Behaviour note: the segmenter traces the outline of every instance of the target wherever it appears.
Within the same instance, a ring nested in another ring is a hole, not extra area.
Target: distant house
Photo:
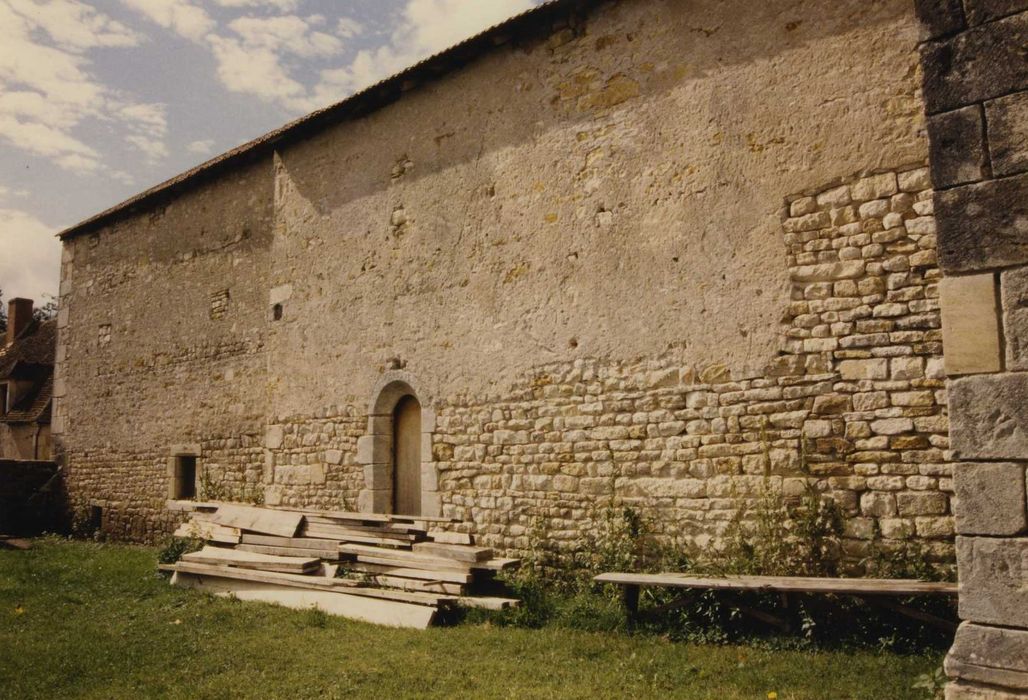
[[[46,460],[51,457],[51,402],[55,353],[56,320],[41,321],[33,319],[33,300],[17,298],[9,300],[8,323],[3,346],[0,350],[0,459]]]

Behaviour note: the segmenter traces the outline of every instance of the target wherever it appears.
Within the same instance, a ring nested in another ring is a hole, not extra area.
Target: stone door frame
[[[358,493],[358,511],[372,513],[389,513],[393,512],[394,466],[393,462],[394,412],[399,401],[406,396],[413,396],[421,404],[421,515],[428,517],[439,517],[441,506],[436,465],[432,460],[432,445],[435,428],[435,413],[427,396],[411,373],[400,370],[385,372],[375,386],[368,404],[368,420],[365,434],[357,441],[357,462],[362,465],[364,474],[364,488]]]

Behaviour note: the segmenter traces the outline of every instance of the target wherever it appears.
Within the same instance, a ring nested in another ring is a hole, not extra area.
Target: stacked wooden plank
[[[162,567],[173,572],[172,584],[250,600],[260,600],[301,608],[317,606],[326,612],[386,625],[423,628],[431,624],[440,609],[456,606],[502,609],[516,604],[516,600],[475,595],[476,575],[479,582],[494,572],[518,566],[518,560],[493,557],[492,549],[474,546],[470,535],[450,529],[456,521],[439,518],[328,511],[304,511],[223,503],[193,503],[191,517],[176,530],[175,536],[201,540],[207,544],[199,551],[184,555],[178,563]]]

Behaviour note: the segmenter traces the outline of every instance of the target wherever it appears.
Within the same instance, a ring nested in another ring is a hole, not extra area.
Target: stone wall
[[[952,523],[933,213],[918,73],[917,22],[906,2],[705,2],[630,0],[598,4],[584,23],[557,27],[549,37],[506,45],[358,120],[337,124],[118,222],[65,242],[54,429],[76,507],[102,506],[104,529],[117,536],[154,539],[169,530],[167,462],[177,449],[199,454],[201,470],[225,493],[242,497],[259,485],[269,504],[388,509],[384,422],[373,406],[376,388],[395,374],[415,389],[423,408],[423,508],[471,519],[484,541],[515,553],[525,547],[527,527],[541,517],[558,546],[573,550],[589,538],[597,511],[613,498],[641,508],[666,538],[704,542],[758,495],[766,480],[794,495],[808,482],[837,501],[847,516],[847,553],[857,559],[877,531],[890,543],[917,537],[939,561],[951,556]]]
[[[260,281],[267,278],[271,192],[267,165],[252,165],[97,233],[64,242],[52,432],[58,457],[65,465],[71,507],[82,517],[94,507],[101,507],[103,527],[112,536],[151,540],[164,536],[179,516],[164,510],[169,491],[167,460],[182,444],[200,444],[206,472],[224,495],[240,494],[261,482],[267,382],[266,342],[267,292]]]
[[[1025,471],[1028,464],[1028,365],[1025,354],[1028,319],[1024,311],[1028,297],[1028,148],[1028,3],[1023,0],[920,0],[918,10],[925,25],[922,57],[941,268],[945,274],[941,295],[951,413],[955,489],[961,625],[945,666],[953,681],[946,698],[1028,698],[1028,518],[1026,514]]]

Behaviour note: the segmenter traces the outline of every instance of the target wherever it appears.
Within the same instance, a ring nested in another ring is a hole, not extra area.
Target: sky
[[[0,0],[0,287],[4,299],[22,295],[41,301],[58,290],[60,246],[54,234],[139,192],[309,112],[328,105],[496,23],[539,4],[543,0],[89,0]]]

